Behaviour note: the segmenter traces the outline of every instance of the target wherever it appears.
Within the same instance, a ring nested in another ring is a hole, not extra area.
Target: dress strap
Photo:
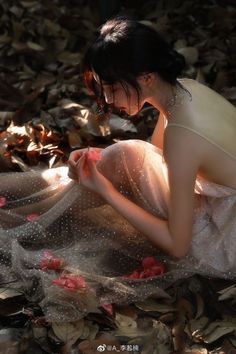
[[[213,145],[217,147],[222,151],[235,160],[236,160],[236,156],[235,156],[229,152],[221,146],[208,137],[203,134],[200,133],[196,130],[190,127],[177,123],[169,123],[166,128],[166,129],[170,127],[176,127],[183,128],[194,133],[198,135],[209,142]]]

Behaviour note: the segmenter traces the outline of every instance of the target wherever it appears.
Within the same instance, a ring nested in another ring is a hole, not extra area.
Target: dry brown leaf
[[[195,320],[196,319],[200,318],[203,314],[204,310],[204,303],[203,299],[199,293],[196,293],[197,307],[197,312],[195,316]]]
[[[0,112],[0,126],[4,126],[6,122],[12,118],[14,113],[15,112],[2,111],[4,112]]]
[[[12,288],[0,288],[0,299],[2,300],[22,295],[22,291],[21,293],[19,290]]]
[[[69,144],[72,149],[77,148],[81,148],[83,145],[83,143],[78,131],[76,130],[72,131],[71,130],[68,134],[68,138]]]
[[[165,313],[178,311],[177,310],[175,306],[171,304],[165,303],[160,302],[160,300],[148,299],[146,301],[134,303],[140,309],[146,311],[156,311],[160,313]]]
[[[137,322],[133,319],[130,317],[117,313],[116,312],[115,318],[115,322],[118,328],[115,333],[116,333],[117,336],[122,336],[122,335],[130,337],[134,336],[134,337],[142,333],[145,335],[145,333],[144,333],[137,328]]]
[[[187,323],[184,330],[188,335],[191,338],[195,341],[197,342],[202,341],[202,332],[206,327],[209,323],[209,318],[205,317],[207,316],[201,316],[203,317],[193,319]]]
[[[126,306],[116,306],[116,312],[129,317],[133,319],[134,320],[138,319],[137,318],[137,309],[135,307],[128,305],[124,305]]]
[[[73,345],[82,334],[84,329],[85,323],[84,319],[83,319],[73,322],[62,323],[60,322],[53,322],[52,324],[52,328],[55,334],[61,341],[65,343],[69,342]]]
[[[227,87],[223,89],[222,94],[225,98],[232,100],[236,100],[236,86],[232,87]]]
[[[38,1],[33,1],[29,0],[31,1],[20,1],[20,3],[23,7],[27,8],[31,8],[35,6],[36,5],[38,5]]]
[[[193,65],[198,61],[199,55],[197,48],[193,47],[183,47],[178,49],[178,52],[183,55],[188,66],[189,65]]]
[[[63,52],[59,54],[58,59],[61,62],[68,65],[76,65],[80,64],[81,60],[82,59],[80,54],[78,53],[72,53],[67,51],[63,51]]]
[[[14,40],[11,44],[13,49],[15,49],[17,51],[22,51],[28,49],[28,48],[27,44],[16,40]]]
[[[203,349],[189,349],[185,350],[182,354],[207,354],[209,353],[207,349],[205,348],[201,348]]]
[[[4,45],[11,42],[11,37],[6,34],[2,35],[0,37],[0,46]]]
[[[235,323],[230,321],[221,321],[217,322],[214,322],[209,325],[203,332],[203,339],[205,343],[210,343],[214,342],[223,336],[227,334],[232,333],[235,331],[236,331],[236,321]]]
[[[137,133],[137,129],[131,121],[124,119],[121,118],[116,115],[112,114],[109,121],[109,125],[110,131],[111,133],[124,132],[132,132]]]

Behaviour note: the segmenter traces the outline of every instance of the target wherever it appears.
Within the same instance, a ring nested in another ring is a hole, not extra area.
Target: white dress
[[[0,177],[0,260],[1,283],[18,282],[25,293],[31,300],[39,301],[47,317],[56,320],[73,320],[81,317],[94,306],[103,303],[118,303],[136,301],[161,292],[160,288],[164,288],[175,281],[195,274],[232,279],[236,279],[236,190],[207,181],[202,178],[196,180],[195,190],[197,203],[194,212],[193,236],[189,254],[178,262],[162,254],[141,234],[97,195],[89,191],[67,177],[67,166],[40,172],[2,173]],[[139,140],[127,140],[113,145],[103,150],[101,159],[98,163],[98,168],[114,185],[124,195],[154,215],[164,219],[168,219],[168,194],[169,190],[166,167],[161,151],[149,143]],[[55,285],[52,281],[59,275],[54,271],[44,271],[40,266],[44,250],[51,251],[55,256],[63,259],[69,272],[83,275],[89,284],[89,292],[79,296]],[[140,280],[125,279],[122,275],[130,273],[140,266],[140,262],[146,256],[154,256],[166,262],[167,271],[164,275]],[[207,130],[201,126],[190,126],[189,122],[174,122],[170,122],[182,129],[190,129],[208,140],[233,157],[234,152],[229,145],[225,146],[223,142],[229,139],[219,142],[217,130],[205,136]],[[236,121],[225,119],[224,124],[231,124],[236,129]]]

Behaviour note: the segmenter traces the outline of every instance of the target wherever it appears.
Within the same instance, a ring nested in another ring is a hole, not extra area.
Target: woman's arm
[[[125,197],[121,194],[112,186],[106,192],[105,190],[102,196],[107,202],[110,205],[139,231],[148,237],[149,240],[157,247],[163,250],[168,253],[173,254],[174,244],[168,226],[168,221],[164,220],[153,215],[149,213]]]
[[[159,116],[158,121],[154,130],[153,135],[152,133],[151,143],[160,149],[163,150],[164,135],[164,131],[167,123],[165,117],[160,112]]]
[[[134,227],[145,235],[158,247],[172,255],[178,257],[184,256],[188,251],[192,237],[193,215],[194,205],[195,201],[194,190],[196,178],[203,152],[197,136],[193,133],[186,130],[172,127],[167,129],[165,135],[165,142],[164,146],[165,158],[168,168],[169,189],[168,220],[164,220],[152,215],[123,196],[113,186],[103,193],[103,198],[115,209],[131,223]]]
[[[168,176],[170,193],[169,194],[168,223],[168,228],[174,243],[174,254],[178,257],[184,256],[188,251],[192,238],[193,217],[194,205],[196,201],[194,190],[197,174],[201,165],[205,151],[197,135],[185,129],[177,127],[168,127],[165,132],[164,155],[168,168]]]
[[[194,201],[194,194],[193,192],[195,179],[193,173],[186,174],[187,171],[185,169],[169,173],[169,177],[171,185],[170,190],[169,213],[168,220],[164,220],[149,213],[122,195],[112,186],[107,190],[102,193],[102,197],[120,214],[128,220],[135,228],[148,237],[148,238],[155,246],[176,257],[181,257],[185,255],[189,248],[192,236],[193,211]]]
[[[91,161],[87,160],[85,155],[81,160],[78,167],[80,178],[82,184],[100,194],[114,209],[131,223],[134,227],[145,235],[158,247],[174,256],[179,257],[184,256],[187,252],[191,241],[192,233],[194,198],[194,188],[196,176],[198,168],[198,153],[196,150],[195,141],[190,137],[183,136],[177,131],[170,130],[168,133],[167,142],[165,146],[166,157],[168,164],[170,190],[169,207],[169,215],[168,220],[161,219],[149,213],[119,193],[113,186],[111,182],[98,172],[95,164]],[[84,176],[84,172],[88,167],[90,171],[89,175]]]

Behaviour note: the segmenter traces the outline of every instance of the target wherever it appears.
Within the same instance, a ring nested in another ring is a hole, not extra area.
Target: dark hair
[[[102,26],[98,37],[88,50],[84,58],[83,67],[85,82],[92,92],[102,101],[103,91],[101,86],[99,91],[93,76],[93,71],[97,74],[100,80],[112,85],[119,81],[122,84],[128,96],[129,94],[127,83],[135,88],[139,95],[140,89],[137,80],[138,76],[145,73],[156,72],[165,81],[173,85],[177,85],[177,78],[181,73],[184,67],[185,63],[184,57],[171,48],[171,47],[153,28],[128,17],[118,16],[109,20]]]

